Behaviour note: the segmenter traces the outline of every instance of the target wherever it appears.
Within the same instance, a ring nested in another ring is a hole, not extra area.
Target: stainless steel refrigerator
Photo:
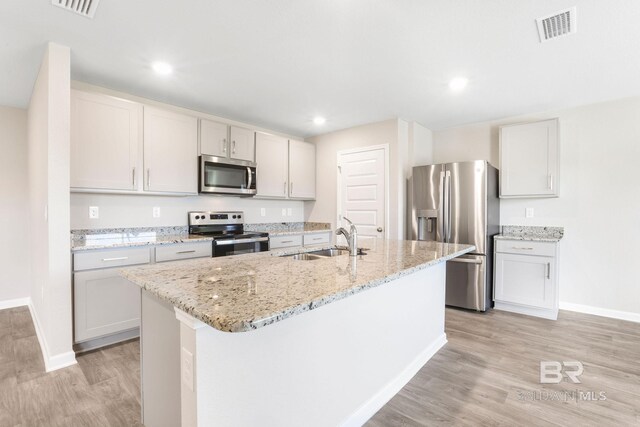
[[[492,307],[493,259],[493,236],[499,233],[499,223],[498,170],[485,161],[463,162],[432,165],[414,167],[409,181],[408,196],[409,238],[413,240],[426,240],[453,243],[472,244],[477,248],[470,253],[447,262],[446,305],[481,311],[485,311]]]

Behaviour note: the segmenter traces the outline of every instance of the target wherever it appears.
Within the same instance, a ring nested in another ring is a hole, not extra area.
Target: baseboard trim
[[[76,364],[75,353],[71,351],[51,356],[47,345],[42,327],[32,303],[29,297],[28,307],[34,324],[36,333],[43,357],[46,372],[50,372]]]
[[[357,410],[340,424],[343,427],[362,426],[410,381],[417,373],[447,342],[446,334],[443,333],[428,347],[419,355],[395,378]]]
[[[494,307],[495,310],[507,311],[509,312],[531,316],[552,320],[557,320],[558,313],[558,309],[553,309],[533,307],[525,305],[514,303],[509,303],[500,301],[496,301]]]
[[[28,297],[23,297],[25,298],[20,298],[0,301],[0,310],[18,307],[24,306],[28,306],[30,303],[30,298]]]
[[[565,302],[560,302],[560,309],[605,317],[606,317],[640,323],[640,313],[627,312],[623,311],[607,309],[598,307],[577,304]]]

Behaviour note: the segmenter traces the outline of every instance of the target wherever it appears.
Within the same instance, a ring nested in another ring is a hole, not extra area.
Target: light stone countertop
[[[278,255],[313,251],[322,247],[258,253],[216,258],[207,258],[121,269],[120,274],[150,293],[170,303],[216,329],[228,332],[241,332],[260,328],[357,293],[392,281],[400,277],[445,261],[473,250],[475,246],[422,241],[381,241],[379,247],[353,259],[348,254],[309,261],[296,260]]]
[[[520,226],[508,225],[502,227],[502,234],[494,236],[494,239],[499,240],[539,241],[544,242],[558,242],[564,237],[564,227],[526,226]]]
[[[214,239],[205,236],[184,234],[170,235],[161,235],[140,233],[135,235],[124,233],[122,234],[114,234],[110,237],[107,235],[98,235],[95,237],[88,236],[84,239],[80,240],[72,240],[71,245],[71,251],[74,252],[89,250],[115,248],[134,247],[138,246],[159,245],[205,241],[211,241]]]

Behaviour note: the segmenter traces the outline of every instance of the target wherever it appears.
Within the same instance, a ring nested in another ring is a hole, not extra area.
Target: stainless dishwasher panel
[[[484,311],[490,308],[489,291],[490,287],[486,287],[487,281],[487,257],[483,255],[464,255],[447,261],[446,272],[446,305],[448,305],[481,311]]]

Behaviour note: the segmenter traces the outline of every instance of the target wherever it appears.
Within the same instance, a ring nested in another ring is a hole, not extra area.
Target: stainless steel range
[[[244,233],[244,212],[189,212],[189,233],[213,237],[213,256],[216,257],[258,252],[269,250],[269,240],[268,233],[260,232]]]

